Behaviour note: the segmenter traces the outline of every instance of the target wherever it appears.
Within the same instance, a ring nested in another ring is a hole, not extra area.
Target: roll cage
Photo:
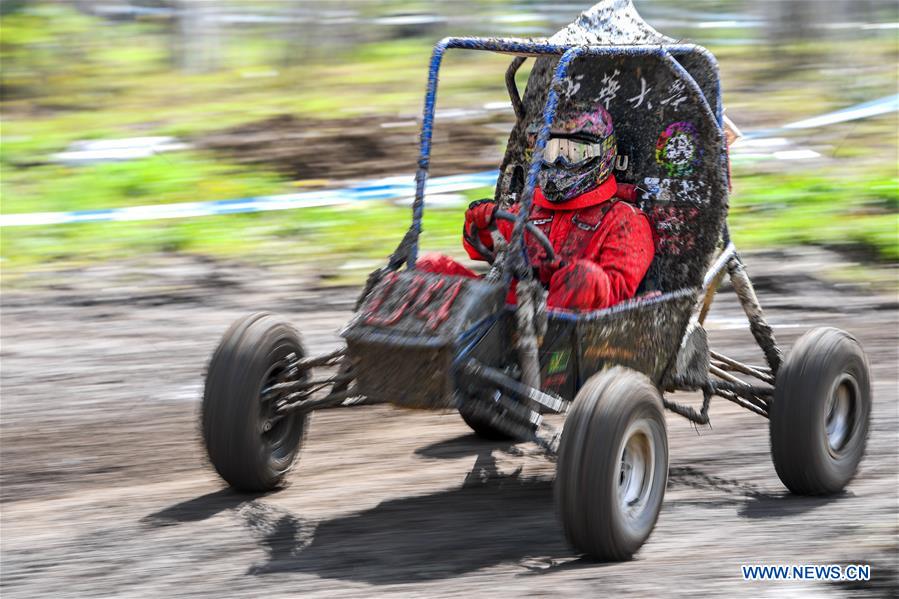
[[[548,91],[542,114],[542,123],[538,133],[520,201],[521,207],[514,227],[509,249],[511,272],[504,273],[519,278],[529,277],[531,272],[523,243],[524,226],[530,209],[543,155],[560,99],[560,87],[575,59],[585,56],[601,57],[640,56],[653,56],[658,58],[684,82],[688,95],[699,105],[710,121],[717,124],[717,134],[722,140],[724,136],[720,93],[715,93],[715,108],[711,107],[700,86],[675,57],[690,54],[699,56],[717,70],[717,64],[711,53],[699,46],[691,44],[657,45],[564,45],[534,42],[525,40],[464,37],[448,37],[436,43],[431,58],[421,126],[419,155],[415,180],[416,188],[412,209],[412,223],[403,241],[391,257],[388,268],[394,271],[405,263],[408,268],[414,268],[417,260],[426,185],[429,173],[431,148],[439,73],[443,58],[449,49],[462,49],[510,54],[516,57],[506,73],[506,83],[516,115],[520,120],[523,116],[523,106],[514,81],[515,72],[528,57],[559,56]],[[722,233],[727,240],[726,226]]]

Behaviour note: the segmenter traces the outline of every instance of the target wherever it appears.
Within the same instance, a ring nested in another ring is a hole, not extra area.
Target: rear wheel
[[[277,394],[265,391],[273,385],[294,380],[305,375],[292,372],[288,364],[304,355],[299,335],[291,326],[268,314],[258,313],[237,321],[224,335],[211,360],[206,379],[201,416],[203,437],[210,460],[220,476],[234,488],[245,491],[269,491],[280,484],[297,456],[305,433],[306,415],[297,413],[279,414],[277,410]]]
[[[568,541],[578,550],[600,560],[622,560],[630,558],[644,543],[653,529],[661,507],[667,480],[668,460],[667,438],[661,398],[657,389],[643,374],[623,367],[616,367],[593,376],[580,390],[566,419],[559,450],[555,491],[557,506]]]
[[[796,494],[814,495],[836,493],[843,489],[854,476],[865,450],[871,407],[870,379],[867,361],[861,346],[850,334],[835,328],[818,328],[808,332],[797,341],[777,374],[774,398],[770,411],[770,435],[772,458],[779,477],[786,487]]]
[[[460,403],[458,409],[461,417],[476,435],[484,439],[497,441],[512,440],[512,436],[492,424],[492,419],[503,415],[501,408],[497,407],[491,401],[478,397],[466,397]]]

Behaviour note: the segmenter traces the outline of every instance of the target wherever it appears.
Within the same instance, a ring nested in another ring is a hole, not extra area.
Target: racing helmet
[[[543,156],[543,165],[538,177],[538,183],[548,201],[555,203],[566,202],[592,189],[606,180],[612,173],[617,152],[617,144],[611,117],[602,104],[588,105],[579,104],[566,107],[557,113]],[[539,125],[533,125],[528,132],[535,139]]]

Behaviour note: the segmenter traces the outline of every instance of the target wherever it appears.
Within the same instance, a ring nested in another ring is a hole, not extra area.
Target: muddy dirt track
[[[668,415],[671,456],[669,486],[659,522],[648,543],[631,563],[596,564],[578,558],[567,546],[555,518],[552,499],[553,466],[532,447],[478,441],[456,415],[401,411],[379,406],[315,413],[304,453],[287,489],[263,496],[237,495],[223,488],[206,463],[197,437],[196,416],[205,362],[229,322],[251,310],[283,312],[297,324],[314,352],[335,347],[356,290],[316,290],[312,277],[178,257],[157,257],[142,263],[113,264],[53,275],[33,275],[29,290],[5,290],[2,308],[2,596],[463,596],[823,596],[897,596],[899,472],[897,461],[897,315],[895,299],[825,282],[803,273],[839,258],[831,254],[795,252],[749,256],[748,263],[777,334],[787,346],[807,327],[832,324],[856,333],[866,348],[872,367],[875,401],[868,453],[859,476],[840,497],[798,498],[785,493],[769,460],[767,422],[722,400],[712,401],[712,428],[696,428],[676,416]],[[852,563],[872,564],[871,583],[743,582],[739,564]],[[724,292],[714,308],[709,332],[715,346],[738,358],[758,360],[735,299]]]

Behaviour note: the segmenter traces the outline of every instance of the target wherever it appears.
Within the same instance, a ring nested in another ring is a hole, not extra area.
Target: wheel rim
[[[854,426],[859,394],[857,381],[853,376],[844,372],[834,383],[829,396],[825,419],[825,438],[830,452],[834,455],[838,454],[847,444]]]
[[[279,413],[278,408],[283,394],[265,395],[263,391],[278,383],[283,383],[287,381],[286,376],[289,370],[283,360],[272,365],[269,369],[260,388],[260,435],[268,448],[270,459],[279,462],[289,457],[294,447],[292,440],[296,433],[297,419],[294,415]]]
[[[634,423],[629,427],[624,437],[619,455],[618,466],[619,477],[617,493],[619,508],[628,519],[638,519],[648,504],[651,493],[655,467],[655,460],[656,450],[654,437],[647,422],[642,420]]]

